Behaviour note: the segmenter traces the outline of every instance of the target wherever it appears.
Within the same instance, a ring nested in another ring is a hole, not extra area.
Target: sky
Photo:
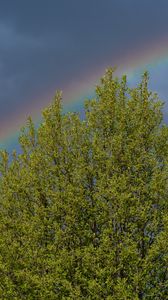
[[[164,114],[167,121],[168,108],[168,0],[84,0],[31,0],[27,1],[19,0],[0,0],[0,149],[5,148],[9,151],[17,146],[17,138],[19,130],[26,122],[27,117],[31,115],[35,123],[39,120],[42,109],[49,105],[57,89],[63,90],[63,106],[65,111],[72,110],[81,111],[84,99],[92,95],[96,83],[104,73],[106,68],[110,66],[116,66],[119,73],[123,72],[128,75],[129,82],[136,85],[143,71],[147,69],[150,74],[150,86],[152,90],[156,91],[165,102]]]

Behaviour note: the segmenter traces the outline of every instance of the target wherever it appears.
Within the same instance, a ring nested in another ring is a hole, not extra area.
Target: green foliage
[[[135,88],[128,88],[125,75],[120,79],[113,77],[113,70],[109,68],[96,89],[96,98],[85,102],[85,120],[81,120],[77,113],[62,114],[61,105],[61,92],[57,93],[51,105],[43,111],[43,121],[37,130],[29,117],[27,127],[22,131],[19,141],[23,152],[18,155],[13,151],[13,161],[9,162],[7,152],[1,151],[0,212],[0,299],[105,299],[109,300],[168,299],[168,184],[168,127],[162,123],[162,104],[156,95],[148,91],[148,74],[144,73],[141,83]]]

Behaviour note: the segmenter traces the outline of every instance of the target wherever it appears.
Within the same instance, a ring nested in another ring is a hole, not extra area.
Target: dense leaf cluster
[[[96,90],[96,98],[85,102],[85,117],[83,121],[77,113],[61,114],[61,93],[57,93],[51,106],[43,111],[43,121],[37,130],[30,117],[26,128],[22,131],[19,141],[23,152],[18,155],[14,152],[10,163],[7,152],[1,150],[0,207],[0,299],[105,299],[109,300],[140,299],[168,299],[168,143],[168,127],[162,123],[161,103],[156,95],[148,91],[148,74],[144,73],[141,83],[135,88],[128,88],[125,75],[121,79],[113,78],[113,71],[109,68]]]

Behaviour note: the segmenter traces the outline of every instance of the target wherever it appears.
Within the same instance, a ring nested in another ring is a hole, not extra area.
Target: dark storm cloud
[[[107,65],[118,57],[121,57],[146,43],[167,31],[168,26],[167,13],[168,4],[166,0],[160,0],[158,5],[158,1],[146,0],[140,1],[130,0],[126,1],[116,0],[70,0],[51,0],[47,1],[37,0],[21,1],[5,0],[0,2],[0,103],[1,107],[0,112],[0,121],[11,115],[18,115],[22,111],[25,104],[32,103],[37,96],[57,88],[64,88],[70,79],[79,80],[79,78],[88,73],[99,65]]]

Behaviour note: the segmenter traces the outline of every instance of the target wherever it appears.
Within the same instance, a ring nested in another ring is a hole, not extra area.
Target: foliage
[[[108,69],[96,90],[96,98],[85,102],[85,117],[83,121],[77,113],[62,114],[61,93],[57,93],[52,104],[43,111],[43,121],[37,130],[29,117],[27,127],[22,130],[19,141],[23,152],[18,155],[14,152],[10,163],[7,151],[1,151],[0,210],[0,299],[105,299],[109,300],[140,299],[168,299],[168,195],[167,175],[168,147],[168,127],[162,123],[162,105],[157,96],[148,90],[148,74],[144,73],[141,83],[135,88],[128,88],[125,75],[120,79],[114,77],[112,69]]]

